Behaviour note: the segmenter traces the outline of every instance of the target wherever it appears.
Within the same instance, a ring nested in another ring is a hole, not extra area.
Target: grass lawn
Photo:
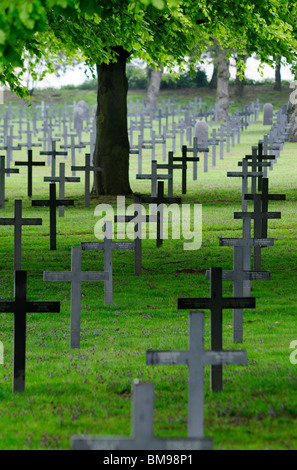
[[[26,389],[24,393],[12,393],[13,341],[13,314],[0,314],[0,339],[4,347],[4,364],[0,366],[0,449],[70,449],[70,437],[75,434],[116,435],[129,436],[131,432],[131,392],[134,379],[155,383],[155,435],[161,437],[185,437],[187,433],[187,368],[183,366],[146,366],[145,353],[150,350],[188,349],[188,311],[177,310],[177,297],[208,297],[210,285],[205,276],[205,270],[211,267],[233,268],[233,248],[219,247],[219,237],[242,237],[242,221],[233,219],[233,211],[241,211],[241,179],[226,177],[227,171],[237,171],[237,164],[269,129],[263,126],[261,112],[260,119],[241,134],[241,141],[213,167],[209,161],[209,171],[204,173],[200,162],[198,182],[189,177],[188,191],[182,203],[202,204],[202,244],[199,250],[183,251],[183,240],[164,240],[162,247],[157,249],[155,240],[143,240],[143,274],[137,277],[133,273],[133,252],[114,252],[114,303],[110,306],[104,306],[104,289],[102,281],[82,283],[81,346],[79,350],[70,349],[70,284],[66,282],[43,282],[43,271],[70,271],[71,247],[86,241],[95,241],[94,227],[98,217],[93,216],[96,204],[109,203],[116,207],[116,197],[91,198],[91,208],[85,208],[83,196],[84,178],[78,183],[66,184],[66,197],[75,199],[75,207],[65,207],[65,218],[57,217],[57,251],[49,251],[49,214],[46,208],[32,208],[26,193],[26,169],[20,169],[20,175],[13,175],[6,179],[8,201],[0,217],[13,217],[14,199],[23,199],[23,217],[43,217],[43,226],[23,228],[23,269],[28,271],[28,300],[53,300],[61,302],[61,312],[53,314],[27,314]],[[223,333],[224,349],[246,349],[248,358],[247,366],[224,366],[224,388],[222,393],[211,393],[209,385],[210,367],[205,366],[205,436],[214,439],[214,449],[297,449],[296,421],[297,413],[297,365],[290,362],[290,343],[297,339],[297,315],[296,292],[297,274],[296,259],[297,245],[296,238],[297,224],[296,203],[297,145],[287,143],[269,176],[269,192],[286,194],[288,200],[270,203],[269,210],[282,212],[282,219],[269,221],[268,235],[274,238],[274,246],[262,249],[262,269],[271,271],[271,281],[252,281],[252,294],[256,299],[256,308],[244,311],[244,344],[234,344],[232,340],[232,310],[224,311]],[[13,228],[1,226],[0,263],[0,300],[13,300]],[[48,197],[48,184],[43,182],[43,176],[50,174],[50,166],[34,169],[33,200]],[[103,252],[84,252],[83,257],[83,270],[103,270]],[[149,182],[134,179],[137,169],[136,156],[131,156],[130,174],[133,192],[149,194]],[[209,311],[205,311],[205,347],[209,350],[210,338]],[[177,174],[173,194],[181,196],[181,180]],[[232,296],[232,283],[224,280],[224,296]],[[150,168],[150,155],[145,153],[144,172]],[[60,156],[58,161],[64,161],[70,175],[70,160]],[[26,152],[15,153],[15,159],[26,159]],[[84,163],[84,151],[78,154],[77,163]],[[43,160],[37,149],[34,153],[36,159]],[[126,205],[132,204],[132,198],[126,198]],[[157,158],[162,160],[161,147]]]

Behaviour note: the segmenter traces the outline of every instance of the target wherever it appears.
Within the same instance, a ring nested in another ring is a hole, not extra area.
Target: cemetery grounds
[[[146,366],[146,350],[188,350],[188,310],[177,310],[177,298],[182,297],[209,297],[211,284],[206,280],[205,271],[211,267],[233,268],[233,248],[219,246],[219,238],[242,237],[242,221],[233,219],[233,212],[241,210],[241,178],[226,178],[227,171],[240,171],[237,164],[268,131],[260,111],[259,120],[241,133],[241,140],[221,161],[217,150],[217,166],[212,168],[210,155],[208,172],[203,174],[203,160],[198,165],[198,180],[193,182],[189,163],[187,194],[182,196],[182,203],[202,203],[202,245],[198,251],[183,251],[183,240],[164,240],[162,247],[156,248],[156,240],[143,239],[142,274],[135,277],[133,251],[118,251],[113,253],[113,304],[104,306],[104,282],[82,282],[81,335],[81,349],[70,349],[70,282],[43,282],[43,271],[69,271],[71,246],[79,246],[81,242],[97,241],[94,235],[95,218],[94,211],[97,204],[108,203],[116,207],[116,197],[91,198],[91,207],[84,208],[84,175],[79,183],[66,184],[66,198],[75,199],[75,207],[65,207],[65,217],[57,217],[57,251],[49,250],[49,216],[47,208],[32,207],[27,194],[26,168],[20,168],[20,174],[6,178],[6,203],[0,217],[12,217],[15,198],[23,200],[23,217],[42,217],[43,225],[24,227],[22,233],[22,269],[28,270],[28,300],[52,300],[61,302],[61,313],[27,313],[26,388],[24,393],[12,393],[13,335],[13,313],[1,313],[0,339],[4,346],[4,364],[0,364],[0,449],[70,449],[72,435],[131,436],[131,393],[134,379],[155,384],[154,428],[156,437],[187,437],[187,384],[188,374],[186,366]],[[297,411],[297,366],[292,359],[291,341],[297,340],[296,268],[297,232],[296,200],[297,144],[286,143],[273,170],[268,172],[270,193],[286,194],[286,201],[269,202],[269,211],[281,211],[282,219],[268,221],[268,236],[274,238],[274,246],[262,249],[262,269],[271,271],[271,281],[252,281],[252,294],[256,299],[256,309],[244,309],[243,344],[234,344],[232,338],[232,310],[225,310],[223,314],[223,349],[246,349],[248,361],[246,366],[225,366],[223,374],[223,392],[212,393],[209,386],[210,366],[205,366],[205,437],[213,438],[215,450],[297,449],[296,421]],[[13,227],[1,227],[0,262],[0,300],[13,300]],[[50,175],[50,166],[33,168],[33,199],[48,199],[48,185],[42,178]],[[138,156],[130,155],[131,186],[135,193],[150,194],[150,182],[136,179]],[[103,271],[103,252],[83,252],[82,270]],[[205,310],[205,349],[210,347],[210,312]],[[175,171],[174,196],[181,196],[180,172]],[[150,151],[144,151],[143,173],[150,173]],[[232,281],[223,281],[223,296],[232,296]],[[14,160],[26,160],[26,148],[14,154]],[[70,175],[70,158],[58,157],[57,163],[66,161],[66,174]],[[84,164],[84,149],[77,155],[76,164]],[[39,155],[39,148],[33,149],[34,160],[47,160]],[[162,148],[157,146],[156,156],[162,163]],[[126,205],[133,204],[133,197],[126,197]]]

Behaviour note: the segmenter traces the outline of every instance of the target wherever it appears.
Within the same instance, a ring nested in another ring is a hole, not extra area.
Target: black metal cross
[[[255,308],[255,298],[234,297],[228,298],[224,298],[222,294],[222,268],[210,268],[210,292],[211,296],[208,298],[179,298],[177,306],[178,309],[193,309],[197,310],[202,309],[209,309],[211,312],[211,350],[216,351],[223,351],[222,324],[222,313],[223,309],[248,308]],[[222,365],[215,365],[211,367],[211,387],[213,391],[221,391],[223,387],[222,374]]]
[[[26,348],[26,313],[60,313],[60,302],[49,302],[27,301],[27,271],[15,271],[14,290],[14,301],[0,301],[0,313],[14,313],[14,348],[13,381],[13,392],[23,392],[25,389],[25,370]]]
[[[45,207],[49,207],[50,213],[50,250],[56,250],[56,210],[58,206],[74,205],[74,200],[62,200],[56,199],[56,183],[50,183],[49,187],[49,191],[50,195],[49,200],[32,200],[32,206]]]
[[[32,184],[33,166],[45,166],[45,162],[33,162],[32,148],[28,151],[28,160],[26,161],[16,161],[15,164],[17,166],[27,166],[27,191],[28,197],[32,198]]]
[[[28,218],[26,219],[22,217],[22,200],[15,200],[14,214],[14,218],[0,218],[0,225],[14,225],[14,270],[21,270],[21,253],[22,241],[21,243],[22,235],[22,225],[42,225],[42,219],[34,218]]]
[[[158,181],[158,187],[157,196],[155,197],[143,196],[139,196],[140,203],[148,203],[156,207],[157,211],[157,231],[156,246],[159,247],[162,245],[163,239],[163,204],[172,203],[181,204],[181,197],[164,197],[164,181]]]

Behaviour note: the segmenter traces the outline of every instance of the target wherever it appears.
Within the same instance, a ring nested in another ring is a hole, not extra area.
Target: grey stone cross
[[[154,438],[154,425],[153,421],[154,407],[154,385],[151,383],[138,383],[138,381],[134,381],[133,392],[132,437],[118,437],[112,438],[96,436],[72,436],[72,450],[143,450],[165,450],[169,451],[178,450],[212,450],[212,440],[200,438]]]
[[[85,173],[85,207],[89,207],[90,205],[90,173],[91,171],[96,172],[102,172],[104,168],[96,166],[91,166],[90,159],[90,154],[88,153],[86,154],[85,155],[85,166],[71,166],[71,170],[74,171],[84,171]]]
[[[189,317],[189,349],[177,351],[147,351],[146,356],[146,360],[147,364],[170,365],[187,365],[189,374],[188,395],[188,436],[192,438],[204,438],[204,364],[213,365],[222,367],[223,364],[246,364],[247,360],[246,355],[246,351],[233,351],[235,350],[226,351],[218,350],[204,351],[204,312],[190,312]]]
[[[71,348],[80,348],[80,327],[81,305],[81,282],[86,281],[106,281],[109,277],[109,273],[101,272],[82,271],[81,267],[82,261],[82,249],[79,245],[71,248],[71,272],[57,272],[45,271],[43,274],[43,280],[48,281],[71,282],[71,303],[70,326],[70,342]]]
[[[105,287],[104,291],[105,295],[105,304],[112,304],[113,300],[113,250],[134,250],[135,246],[134,242],[128,242],[112,241],[112,221],[108,221],[105,223],[104,238],[104,242],[82,242],[81,244],[82,250],[88,251],[91,250],[104,250],[104,272],[109,272],[109,278],[105,281]]]
[[[179,298],[177,308],[180,309],[209,309],[211,312],[211,349],[215,351],[220,351],[223,349],[222,326],[222,313],[224,309],[245,308],[255,308],[255,298],[246,298],[240,297],[224,298],[222,294],[222,268],[210,268],[210,290],[211,296],[208,298]],[[223,387],[222,372],[222,366],[218,365],[213,365],[211,368],[211,387],[213,391],[221,391]]]

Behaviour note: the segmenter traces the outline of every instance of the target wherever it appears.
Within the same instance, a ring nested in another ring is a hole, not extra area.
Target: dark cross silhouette
[[[214,351],[223,351],[222,326],[222,313],[223,309],[248,308],[255,308],[255,298],[234,297],[230,298],[224,298],[222,294],[222,268],[210,268],[210,298],[179,298],[177,308],[180,309],[193,309],[197,310],[202,309],[209,309],[211,312],[211,349]],[[211,386],[213,391],[221,391],[223,387],[222,374],[222,365],[213,365],[211,368]]]
[[[0,313],[14,313],[14,353],[13,376],[13,392],[23,392],[25,389],[25,370],[26,348],[26,313],[60,313],[60,302],[49,302],[27,301],[27,271],[15,271],[14,290],[14,301],[0,301]]]
[[[158,187],[157,196],[155,197],[143,196],[139,196],[140,203],[149,203],[151,207],[151,205],[156,206],[157,212],[157,231],[156,246],[159,247],[162,245],[163,239],[163,209],[162,205],[169,203],[169,204],[173,203],[180,204],[182,199],[179,197],[164,197],[164,181],[158,182]]]
[[[49,200],[32,200],[32,206],[45,207],[49,207],[50,213],[50,250],[56,250],[56,210],[58,206],[74,205],[74,200],[62,200],[56,199],[56,183],[50,183],[49,188],[50,195]]]
[[[21,257],[22,237],[22,225],[42,225],[42,219],[34,218],[28,218],[26,219],[22,217],[22,200],[15,200],[14,214],[14,218],[0,218],[0,225],[14,225],[14,270],[21,270],[21,261],[22,255]]]
[[[34,162],[33,159],[32,150],[28,150],[28,160],[24,162],[25,161],[16,161],[15,164],[17,166],[27,166],[27,191],[28,197],[32,198],[32,182],[33,170],[33,166],[45,166],[45,162]]]

